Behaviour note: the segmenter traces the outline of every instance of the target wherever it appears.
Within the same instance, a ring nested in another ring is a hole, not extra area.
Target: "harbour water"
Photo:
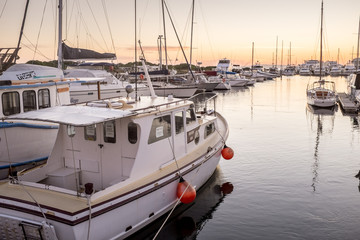
[[[232,160],[221,160],[218,169],[208,183],[198,194],[195,203],[177,208],[156,239],[318,239],[358,239],[360,235],[360,193],[359,180],[353,176],[360,171],[360,143],[359,116],[343,114],[339,107],[332,110],[317,110],[306,108],[306,87],[308,82],[318,78],[294,76],[256,84],[254,87],[234,89],[228,92],[220,92],[217,101],[217,110],[225,116],[230,126],[230,135],[226,144],[234,149],[235,155]],[[152,239],[165,217],[131,238],[135,239]],[[325,77],[336,82],[337,90],[343,93],[346,89],[346,79]],[[224,183],[229,188],[224,192]]]

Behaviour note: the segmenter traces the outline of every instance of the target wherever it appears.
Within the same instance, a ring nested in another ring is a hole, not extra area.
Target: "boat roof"
[[[138,114],[137,113],[129,110],[123,110],[107,108],[92,107],[83,105],[69,105],[67,106],[59,106],[48,108],[43,109],[36,111],[31,111],[6,117],[6,119],[19,120],[30,120],[50,122],[69,125],[78,126],[86,126],[108,121],[126,117]]]

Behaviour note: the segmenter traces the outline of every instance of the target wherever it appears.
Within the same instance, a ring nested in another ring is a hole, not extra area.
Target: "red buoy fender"
[[[196,197],[196,192],[194,188],[186,181],[185,181],[181,176],[180,181],[177,186],[177,198],[179,198],[181,202],[186,204],[190,203],[194,201]]]
[[[234,151],[229,147],[228,147],[225,145],[221,152],[222,156],[224,159],[228,160],[232,159],[232,158],[234,155]]]
[[[140,74],[140,79],[143,80],[144,79],[144,75],[142,74]]]

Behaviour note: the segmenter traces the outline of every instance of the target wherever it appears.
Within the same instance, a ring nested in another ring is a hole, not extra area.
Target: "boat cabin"
[[[215,137],[215,118],[208,115],[206,119],[196,118],[194,104],[190,101],[169,99],[166,104],[157,105],[155,100],[145,96],[140,102],[129,104],[123,101],[99,101],[79,106],[59,106],[54,108],[41,110],[28,115],[23,119],[36,119],[59,123],[60,127],[54,148],[45,166],[35,170],[18,174],[20,179],[26,181],[33,181],[58,188],[62,188],[80,193],[84,191],[84,184],[92,183],[95,191],[100,191],[123,181],[138,179],[160,170],[180,159],[186,157],[211,136]],[[149,101],[153,101],[153,108],[142,108],[142,104]]]

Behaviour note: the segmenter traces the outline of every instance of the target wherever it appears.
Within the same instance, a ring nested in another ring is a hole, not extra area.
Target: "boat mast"
[[[24,15],[21,28],[19,37],[17,47],[15,51],[16,51],[16,54],[13,54],[13,55],[15,59],[14,58],[14,63],[16,63],[17,57],[17,53],[19,50],[20,45],[22,36],[23,35],[23,31],[25,23],[27,13],[29,2],[31,0],[27,0],[26,4],[25,9]]]
[[[280,73],[282,79],[283,65],[283,41],[282,39],[282,43],[281,56],[281,68]]]
[[[320,80],[321,82],[322,72],[322,42],[323,26],[323,0],[321,3],[321,23],[320,38]]]
[[[135,99],[137,102],[137,23],[136,25],[137,19],[137,9],[136,0],[134,2],[134,11],[135,11],[134,15],[135,19],[134,18],[135,26],[134,42],[135,50],[135,60],[134,64],[135,72]],[[145,63],[146,65],[146,62]]]
[[[278,52],[278,35],[276,38],[276,51],[275,64],[275,68],[277,68],[277,64]]]
[[[292,55],[291,50],[291,41],[290,43],[289,56],[289,66],[291,66],[291,53]]]
[[[254,42],[252,42],[252,62],[251,69],[253,72],[253,68],[254,54]]]
[[[162,0],[162,7],[163,23],[163,28],[164,34],[163,32],[164,39],[165,55],[166,70],[168,70],[167,54],[167,45],[166,30],[165,20],[164,5],[164,0]]]
[[[359,68],[359,47],[360,33],[360,18],[359,16],[359,21],[358,34],[357,49],[357,56],[356,67],[357,72]]]
[[[339,60],[340,48],[338,48],[337,62],[337,64],[339,64]]]
[[[193,37],[193,30],[194,18],[194,14],[195,0],[193,0],[192,3],[192,15],[191,30],[191,35],[190,50],[190,61],[189,59],[190,66],[191,68],[192,60],[192,53]]]
[[[62,43],[62,19],[63,1],[61,0],[59,0],[58,11],[59,16],[58,23],[58,68],[61,69],[62,69],[63,64],[63,60]]]

